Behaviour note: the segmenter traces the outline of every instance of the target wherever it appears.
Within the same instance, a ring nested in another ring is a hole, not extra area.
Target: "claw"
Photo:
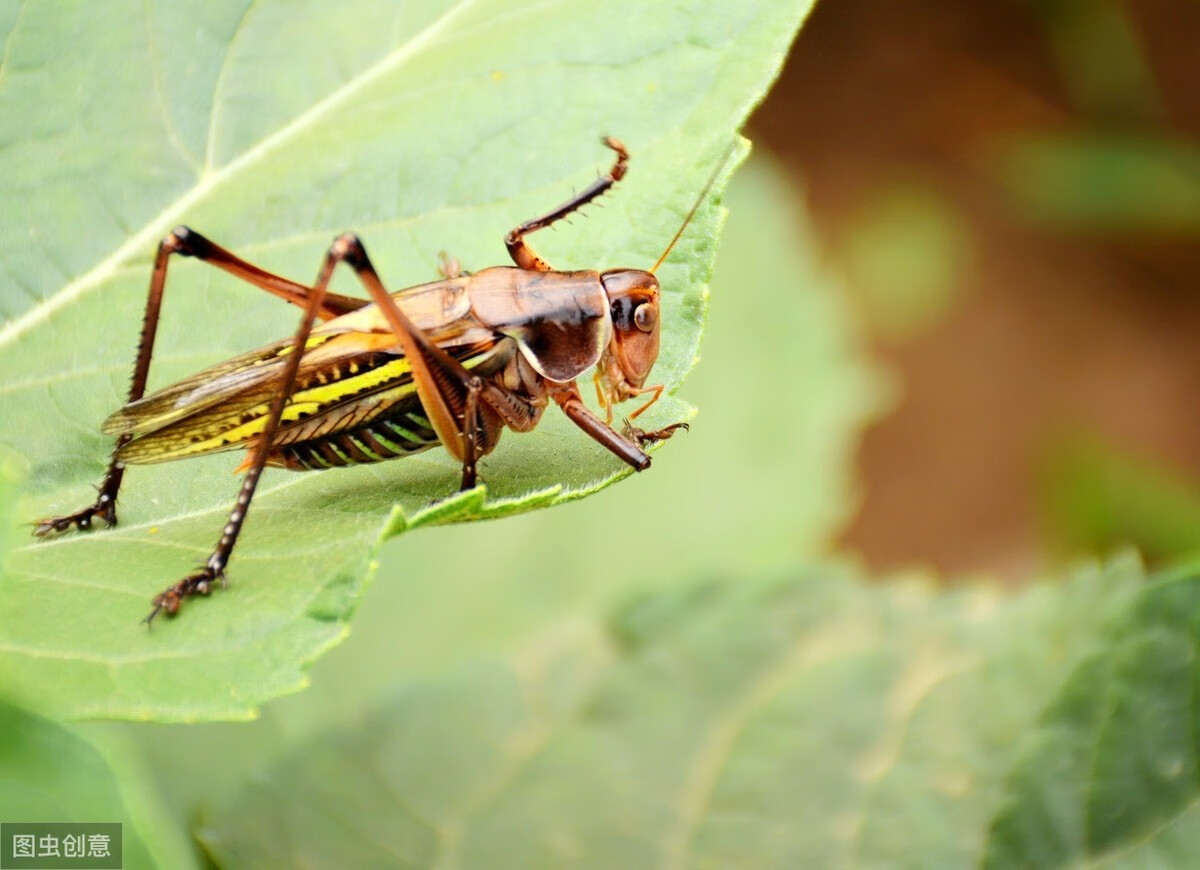
[[[686,431],[690,430],[690,425],[686,422],[681,422],[669,425],[661,429],[650,431],[643,430],[632,425],[627,417],[624,421],[623,433],[627,439],[637,441],[642,447],[670,439],[679,429]]]
[[[38,537],[44,537],[52,533],[65,531],[69,529],[73,520],[69,517],[55,517],[40,520],[29,524],[34,527],[32,534]]]
[[[107,500],[102,499],[94,504],[75,513],[66,515],[43,519],[31,524],[34,526],[33,535],[37,537],[44,537],[53,533],[59,533],[67,531],[73,526],[82,531],[91,530],[93,517],[102,517],[108,526],[115,526],[117,522],[115,504],[111,499]]]
[[[161,611],[173,618],[178,612],[184,599],[193,595],[207,596],[211,593],[213,581],[218,581],[224,589],[226,583],[224,572],[206,565],[189,574],[181,580],[152,599],[153,608],[143,620],[149,627]]]

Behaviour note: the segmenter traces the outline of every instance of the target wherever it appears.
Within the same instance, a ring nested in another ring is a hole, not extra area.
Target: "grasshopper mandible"
[[[661,396],[663,385],[645,385],[659,350],[659,284],[654,274],[684,230],[718,175],[719,165],[665,251],[650,270],[555,271],[524,239],[600,197],[626,174],[629,154],[621,141],[606,138],[617,158],[608,173],[555,209],[510,231],[504,242],[516,267],[489,267],[471,275],[444,257],[440,280],[388,293],[357,236],[347,233],[334,240],[311,287],[262,270],[188,228],[179,226],[161,241],[153,264],[143,325],[127,404],[104,421],[101,430],[117,439],[97,500],[78,512],[37,522],[34,535],[89,529],[97,516],[115,526],[117,497],[127,465],[163,462],[235,448],[247,448],[242,485],[214,551],[201,566],[153,598],[147,623],[161,612],[175,616],[186,597],[208,594],[223,577],[263,470],[267,465],[296,470],[313,470],[404,457],[440,444],[462,464],[461,489],[475,487],[477,460],[494,449],[505,426],[518,432],[533,430],[551,400],[584,432],[639,472],[651,465],[645,446],[670,437],[684,422],[646,433],[627,422],[623,433],[612,429],[614,404],[645,394],[650,398],[629,416],[635,419]],[[145,396],[169,261],[173,255],[196,258],[305,310],[295,336],[230,359]],[[369,301],[327,291],[335,267],[342,261],[353,269],[370,295]],[[583,403],[575,380],[594,365],[596,390],[607,417],[600,419]]]

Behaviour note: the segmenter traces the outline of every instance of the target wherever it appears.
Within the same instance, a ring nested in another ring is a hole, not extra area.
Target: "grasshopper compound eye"
[[[643,303],[636,308],[634,312],[634,322],[638,329],[646,333],[652,332],[657,328],[658,322],[658,315],[656,303]]]

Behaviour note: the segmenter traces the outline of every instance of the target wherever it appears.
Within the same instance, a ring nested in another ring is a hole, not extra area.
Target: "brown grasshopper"
[[[174,616],[189,595],[207,595],[224,574],[264,466],[311,470],[401,458],[441,444],[462,466],[461,489],[475,487],[477,460],[494,449],[505,426],[520,433],[533,430],[551,400],[588,435],[640,472],[651,464],[644,446],[670,437],[684,422],[647,433],[627,423],[622,433],[612,429],[613,406],[627,399],[648,394],[649,400],[630,415],[634,419],[661,396],[663,385],[645,385],[659,350],[659,284],[654,274],[687,226],[716,177],[715,172],[664,253],[650,270],[556,271],[526,243],[526,235],[555,223],[608,191],[627,171],[628,151],[617,139],[604,139],[617,156],[610,171],[561,206],[510,231],[504,243],[516,267],[490,267],[470,275],[443,257],[440,280],[388,293],[357,236],[347,232],[332,242],[312,288],[262,270],[183,226],[162,239],[153,265],[143,326],[127,404],[104,421],[102,431],[117,440],[97,501],[75,513],[39,521],[34,535],[90,528],[96,516],[115,526],[117,496],[127,465],[168,461],[245,447],[245,478],[217,545],[203,564],[154,598],[148,622],[161,611]],[[145,396],[167,271],[171,255],[197,258],[304,309],[295,337],[232,358]],[[327,292],[331,274],[340,261],[354,269],[371,297],[370,301]],[[594,385],[607,418],[598,418],[583,403],[575,380],[595,365]]]

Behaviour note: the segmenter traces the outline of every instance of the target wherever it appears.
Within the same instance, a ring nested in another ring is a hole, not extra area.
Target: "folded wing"
[[[102,427],[107,434],[135,436],[118,451],[118,459],[133,464],[155,463],[246,446],[262,433],[291,348],[291,341],[284,341],[231,359],[130,404],[111,416]],[[292,396],[284,409],[275,445],[323,437],[373,418],[414,392],[408,360],[395,348],[395,338],[389,335],[353,332],[313,337],[305,351]],[[483,348],[466,346],[454,349],[465,356],[479,353]]]

